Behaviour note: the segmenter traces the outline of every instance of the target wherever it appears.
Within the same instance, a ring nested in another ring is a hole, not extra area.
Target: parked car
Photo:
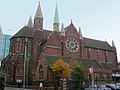
[[[97,90],[113,90],[111,88],[107,87],[104,85],[97,85]]]
[[[92,86],[87,87],[89,88],[85,88],[85,90],[92,90],[93,89]],[[97,90],[97,85],[94,85],[94,90]]]
[[[105,84],[105,86],[111,88],[113,90],[120,90],[120,89],[117,85],[113,84]]]
[[[115,83],[116,87],[120,89],[120,83],[116,83],[116,85]]]

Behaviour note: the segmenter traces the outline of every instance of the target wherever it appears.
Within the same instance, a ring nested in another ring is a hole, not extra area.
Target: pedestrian
[[[42,87],[43,89],[43,85],[40,81],[39,88],[39,90],[43,90]]]

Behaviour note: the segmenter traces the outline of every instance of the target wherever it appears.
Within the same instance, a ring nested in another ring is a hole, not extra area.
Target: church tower
[[[55,31],[59,31],[59,19],[58,12],[57,3],[56,6],[54,17],[53,30]]]
[[[40,49],[40,45],[43,38],[43,16],[40,4],[40,2],[39,2],[36,12],[34,19],[34,25],[33,32],[34,36],[33,34],[34,38],[34,40],[33,44],[34,42],[33,47],[33,53],[34,59],[38,59],[39,56],[41,52]]]
[[[43,17],[41,8],[40,3],[39,1],[39,4],[37,8],[37,9],[34,20],[34,30],[38,30],[42,31],[43,29]]]

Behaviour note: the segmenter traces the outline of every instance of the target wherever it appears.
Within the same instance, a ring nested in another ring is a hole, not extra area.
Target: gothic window
[[[99,74],[99,79],[104,79],[104,77],[102,73]]]
[[[17,38],[17,41],[20,41],[20,38]]]
[[[19,76],[19,68],[16,68],[16,76]]]
[[[8,66],[6,71],[7,75],[10,75],[10,71]]]
[[[111,74],[107,74],[107,79],[110,79],[111,78]]]
[[[44,66],[40,65],[39,70],[39,76],[40,80],[43,79],[43,67]]]
[[[15,53],[15,49],[16,41],[14,39],[13,44],[13,53]]]
[[[21,77],[23,72],[22,68],[19,68],[19,74]]]
[[[84,48],[84,57],[86,60],[86,48]]]
[[[108,56],[108,51],[106,51],[106,56]]]
[[[71,52],[76,52],[78,49],[79,48],[78,41],[73,38],[68,38],[66,41],[66,45],[67,49]]]

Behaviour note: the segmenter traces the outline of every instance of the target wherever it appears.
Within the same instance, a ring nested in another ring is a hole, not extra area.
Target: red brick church
[[[99,82],[110,81],[112,80],[112,70],[118,69],[117,68],[117,63],[118,65],[116,48],[113,41],[112,42],[112,46],[109,45],[107,41],[102,41],[89,38],[87,38],[82,35],[81,28],[77,29],[72,21],[72,19],[69,25],[65,27],[63,23],[60,29],[60,25],[59,20],[58,9],[56,5],[54,20],[53,26],[53,30],[47,30],[43,28],[43,16],[40,4],[40,2],[37,8],[35,16],[33,22],[31,16],[29,19],[27,26],[22,27],[10,40],[10,47],[9,54],[6,58],[2,63],[2,65],[6,70],[7,77],[7,81],[15,81],[19,79],[23,80],[24,72],[24,60],[26,60],[25,66],[26,74],[26,81],[33,80],[31,81],[50,80],[53,78],[53,74],[50,67],[54,62],[60,58],[61,58],[72,66],[72,64],[74,60],[73,59],[77,60],[78,62],[82,62],[82,63],[88,70],[89,66],[94,68],[94,77],[96,82],[99,81]]]

